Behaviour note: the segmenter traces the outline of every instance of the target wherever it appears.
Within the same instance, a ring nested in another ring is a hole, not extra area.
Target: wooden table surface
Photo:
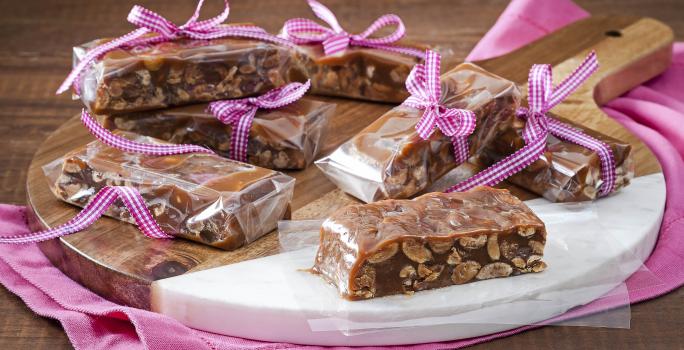
[[[104,0],[18,1],[2,0],[0,4],[0,40],[4,43],[0,49],[0,163],[0,203],[24,204],[26,171],[33,154],[45,137],[80,109],[79,103],[71,101],[68,95],[55,96],[54,91],[67,73],[71,60],[71,46],[101,36],[117,36],[131,29],[124,19],[132,4],[138,3],[157,11],[176,22],[184,21],[194,8],[194,1],[145,0],[131,1]],[[494,22],[508,2],[501,0],[372,0],[325,0],[335,12],[343,25],[351,31],[361,30],[380,14],[392,12],[401,16],[408,28],[408,39],[429,38],[431,42],[452,48],[457,56],[462,59]],[[472,348],[516,349],[547,348],[562,349],[595,348],[684,349],[684,288],[657,299],[632,306],[631,330],[562,326],[547,327],[477,346]],[[0,347],[4,349],[26,348],[37,349],[53,349],[70,348],[70,344],[58,322],[36,316],[14,295],[0,287]],[[645,2],[638,0],[579,0],[580,5],[593,14],[625,14],[654,17],[672,26],[679,41],[684,40],[684,0],[662,0]],[[253,22],[271,31],[276,31],[285,19],[296,17],[312,17],[304,0],[232,0],[230,20],[236,22]],[[219,10],[220,1],[207,1],[206,14],[212,14]],[[364,11],[358,11],[364,3]]]

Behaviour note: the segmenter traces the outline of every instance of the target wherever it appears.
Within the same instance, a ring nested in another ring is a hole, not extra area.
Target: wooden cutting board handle
[[[650,150],[636,137],[614,120],[600,110],[600,106],[665,71],[671,63],[674,36],[670,27],[656,20],[648,18],[635,19],[628,17],[594,17],[590,19],[574,23],[530,45],[503,56],[477,63],[485,68],[519,83],[523,92],[527,93],[527,74],[532,64],[539,63],[548,63],[553,65],[554,84],[558,83],[575,69],[591,50],[595,50],[601,67],[579,89],[551,111],[558,115],[582,125],[618,139],[630,142],[634,147],[634,152],[637,176],[659,171],[660,167]],[[545,51],[545,47],[562,48],[571,55],[567,58],[560,61],[554,59],[553,52]],[[507,65],[506,62],[516,62],[516,66]],[[586,27],[587,21],[592,23],[591,27]]]

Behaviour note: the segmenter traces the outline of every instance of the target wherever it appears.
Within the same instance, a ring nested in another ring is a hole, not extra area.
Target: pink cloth
[[[138,349],[272,349],[303,348],[296,345],[277,343],[267,343],[217,335],[190,329],[169,318],[142,310],[121,306],[102,299],[69,279],[47,261],[35,245],[14,246],[0,245],[0,283],[17,295],[37,314],[59,320],[76,349]],[[674,64],[665,74],[611,102],[604,110],[635,133],[651,147],[663,166],[668,189],[667,206],[657,246],[646,265],[659,281],[654,283],[651,274],[636,274],[628,279],[627,285],[632,303],[656,297],[680,287],[684,282],[684,177],[684,135],[679,127],[684,121],[684,44],[678,44],[675,48]],[[587,15],[585,11],[566,0],[515,0],[505,11],[497,23],[470,55],[468,59],[482,59],[507,52]],[[28,232],[25,220],[25,207],[0,205],[0,235],[10,235]],[[449,349],[458,348],[521,332],[536,326],[527,326],[502,333],[460,341],[417,345],[397,348],[408,349]],[[592,313],[621,305],[619,300],[606,298],[574,310],[560,317],[564,319]]]

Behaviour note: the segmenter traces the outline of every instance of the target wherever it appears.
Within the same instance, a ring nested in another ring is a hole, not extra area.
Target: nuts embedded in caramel
[[[232,250],[252,241],[275,228],[277,221],[287,214],[289,201],[292,193],[294,180],[280,173],[225,159],[209,154],[191,154],[167,156],[153,156],[127,153],[95,141],[66,155],[57,169],[58,176],[52,182],[51,188],[57,197],[69,203],[84,206],[106,185],[124,185],[133,187],[141,194],[149,210],[161,228],[168,233],[222,249]],[[126,222],[135,223],[130,214],[120,201],[116,201],[105,214]],[[126,134],[127,138],[147,143],[162,141]],[[241,210],[247,207],[251,210]]]
[[[337,286],[343,297],[352,300],[364,299],[402,293],[411,294],[419,291],[481,280],[542,271],[546,268],[540,255],[534,254],[528,243],[533,240],[544,246],[546,232],[543,223],[519,200],[506,191],[482,187],[462,193],[430,193],[411,200],[386,200],[364,205],[351,205],[339,210],[324,222],[321,232],[321,241],[312,271]],[[456,212],[461,213],[459,225],[437,225],[433,223],[445,220]],[[519,236],[518,228],[534,228],[534,234],[528,237]]]
[[[480,263],[473,261],[466,261],[466,262],[456,265],[453,272],[451,277],[452,281],[456,284],[461,284],[469,282],[477,275],[481,267]]]
[[[286,106],[273,110],[261,109],[257,111],[249,132],[247,150],[247,162],[262,167],[272,169],[302,169],[312,163],[320,148],[319,144],[326,131],[328,122],[335,110],[335,105],[305,97]],[[213,150],[218,154],[227,158],[232,157],[231,150],[232,126],[224,124],[207,111],[207,104],[193,105],[159,110],[119,114],[115,116],[107,115],[97,115],[98,121],[108,129],[127,131],[142,135],[153,137],[177,144],[196,144]]]
[[[389,259],[395,255],[399,251],[398,243],[391,243],[384,248],[379,251],[368,258],[367,261],[372,264],[375,264],[383,262]]]
[[[438,254],[447,253],[445,252],[450,251],[453,245],[453,241],[449,240],[429,240],[428,243],[429,246],[432,251]]]
[[[292,61],[291,48],[257,40],[225,37],[203,42],[190,39],[178,39],[171,42],[152,44],[148,47],[115,50],[121,54],[105,55],[94,63],[93,68],[86,71],[84,81],[94,82],[80,87],[84,92],[81,97],[94,113],[106,114],[155,109],[197,102],[243,97],[263,93],[285,84],[288,76],[304,76],[291,73],[300,71],[300,66]],[[85,51],[98,44],[98,40],[87,44],[76,50]]]
[[[493,260],[499,260],[500,256],[500,250],[499,248],[497,235],[489,235],[487,242],[487,250],[489,257]]]
[[[471,237],[473,236],[468,236],[459,238],[459,243],[463,248],[470,249],[477,249],[481,248],[486,244],[487,240],[487,236],[485,235],[478,235],[478,236]]]
[[[419,263],[423,263],[432,260],[432,254],[430,250],[426,248],[423,243],[413,239],[409,239],[402,243],[402,251],[407,257],[413,261]]]
[[[496,262],[494,263],[488,264],[482,267],[478,273],[477,273],[476,277],[481,280],[485,279],[489,279],[499,277],[506,277],[510,275],[513,271],[512,267],[508,263]]]
[[[450,265],[456,265],[460,263],[461,263],[462,259],[458,251],[454,248],[452,248],[452,250],[447,259],[447,264]]]

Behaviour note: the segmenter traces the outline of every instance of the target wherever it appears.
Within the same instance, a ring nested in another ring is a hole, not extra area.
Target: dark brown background
[[[24,203],[26,171],[33,153],[48,134],[80,110],[80,106],[66,95],[55,96],[54,91],[67,73],[71,60],[71,46],[101,36],[114,36],[122,34],[131,28],[125,21],[126,14],[134,2],[110,0],[51,1],[25,0],[18,1],[2,0],[0,4],[0,101],[0,203]],[[379,15],[390,12],[400,15],[408,27],[408,39],[428,39],[433,43],[453,48],[457,57],[463,58],[493,23],[506,5],[508,1],[492,0],[433,0],[429,1],[409,0],[396,1],[386,0],[326,0],[327,4],[333,9],[344,26],[351,31],[361,30]],[[679,290],[656,300],[632,306],[631,330],[576,327],[547,327],[472,348],[531,349],[542,347],[559,349],[596,348],[684,349],[682,334],[684,327],[684,290]],[[47,349],[70,348],[69,342],[58,323],[36,316],[15,296],[0,287],[0,348],[16,348]],[[582,0],[578,3],[593,14],[625,14],[654,17],[668,24],[674,29],[678,41],[684,40],[684,0],[643,1],[633,0]],[[285,19],[296,17],[313,17],[303,0],[232,0],[230,22],[253,22],[271,31],[276,31]],[[184,21],[193,10],[194,1],[152,1],[138,0],[140,4],[157,11],[176,22]],[[207,1],[206,14],[212,14],[219,10],[220,1]],[[358,11],[363,3],[364,11]]]

